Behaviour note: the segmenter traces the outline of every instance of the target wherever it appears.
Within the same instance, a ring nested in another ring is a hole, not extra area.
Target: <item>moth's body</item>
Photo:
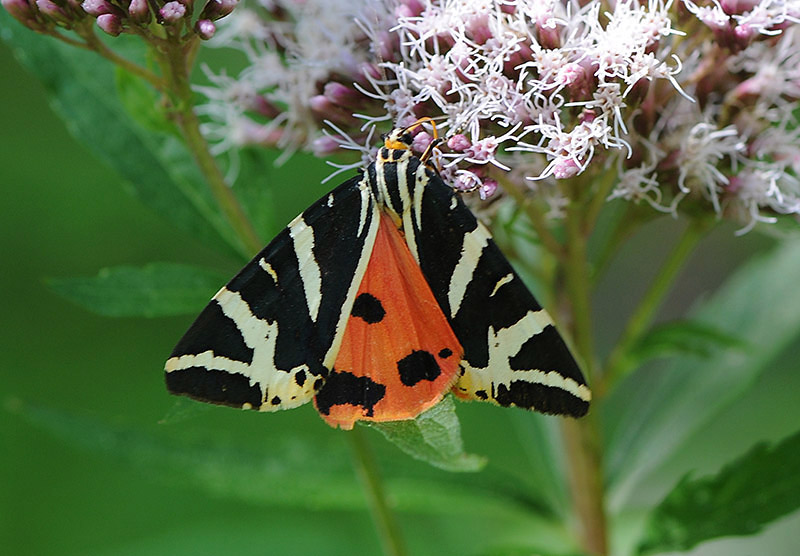
[[[459,398],[484,400],[546,412],[579,416],[587,412],[590,395],[580,372],[546,312],[537,303],[482,226],[438,174],[410,152],[406,130],[394,130],[362,176],[346,181],[295,219],[226,286],[221,289],[174,350],[166,366],[169,391],[207,401],[266,411],[295,407],[312,400],[328,424],[350,429],[356,420],[384,421],[412,418],[439,401],[451,389]]]

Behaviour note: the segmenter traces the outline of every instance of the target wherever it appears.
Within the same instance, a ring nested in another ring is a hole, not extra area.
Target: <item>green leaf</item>
[[[800,508],[800,431],[772,447],[761,443],[741,457],[730,463],[714,476],[695,479],[685,476],[653,512],[639,549],[639,554],[687,550],[706,540],[727,536],[751,535],[757,533],[767,524]]]
[[[487,463],[484,457],[464,452],[459,421],[455,411],[455,405],[450,395],[446,396],[440,403],[413,419],[409,420],[366,424],[371,428],[377,429],[391,442],[416,459],[426,462],[433,466],[447,471],[466,472],[478,471]]]
[[[68,412],[12,400],[6,402],[6,408],[36,426],[49,432],[72,446],[81,447],[114,459],[116,465],[124,465],[153,479],[171,485],[203,490],[209,494],[266,506],[350,510],[367,508],[364,495],[351,467],[351,456],[343,432],[326,431],[320,435],[300,427],[288,432],[286,428],[260,427],[258,441],[248,445],[218,434],[187,439],[72,414]],[[434,513],[483,515],[489,513],[501,519],[515,517],[552,525],[549,521],[542,520],[516,499],[479,484],[469,484],[452,474],[429,472],[423,476],[403,476],[396,474],[385,479],[386,490],[397,510]]]
[[[50,37],[38,35],[19,25],[4,10],[0,10],[0,26],[3,30],[2,37],[29,71],[41,80],[49,95],[53,108],[64,120],[70,132],[98,157],[116,170],[128,183],[130,191],[144,203],[202,241],[226,250],[241,253],[245,251],[235,233],[222,215],[193,159],[182,143],[170,134],[154,132],[133,121],[118,97],[114,67],[96,54],[64,44]],[[130,108],[134,103],[130,98],[124,102]],[[133,87],[127,78],[127,88]]]
[[[187,516],[183,523],[177,526],[155,528],[132,535],[109,548],[81,551],[88,556],[183,556],[249,554],[298,555],[309,554],[329,556],[352,556],[356,554],[380,554],[380,546],[374,532],[364,525],[365,520],[359,514],[351,512],[310,512],[297,510],[268,511],[261,509],[252,509],[248,512],[218,515],[212,519],[193,515]],[[309,520],[313,521],[313,534],[309,533]]]
[[[639,495],[638,506],[653,503],[641,498],[648,475],[713,418],[749,390],[759,376],[786,347],[800,335],[800,289],[796,285],[800,279],[800,241],[788,241],[769,253],[751,261],[732,276],[726,284],[694,314],[692,320],[726,335],[744,339],[747,349],[721,349],[707,359],[700,361],[693,357],[678,357],[658,370],[658,374],[637,373],[613,392],[605,404],[608,446],[605,459],[610,485],[610,506],[619,510],[635,494]]]
[[[120,101],[131,118],[148,130],[179,136],[179,132],[175,125],[167,119],[165,111],[160,108],[160,101],[156,92],[147,82],[123,68],[115,66],[115,82]]]
[[[740,338],[728,333],[716,326],[692,320],[682,320],[664,324],[655,327],[638,342],[629,353],[625,365],[638,366],[651,359],[674,355],[687,355],[705,359],[710,357],[719,350],[727,348],[743,350],[746,346],[746,342]]]
[[[220,272],[186,265],[169,263],[153,263],[140,268],[125,266],[101,269],[96,277],[49,279],[46,284],[56,293],[88,310],[101,315],[115,317],[160,317],[198,313],[229,278]]]

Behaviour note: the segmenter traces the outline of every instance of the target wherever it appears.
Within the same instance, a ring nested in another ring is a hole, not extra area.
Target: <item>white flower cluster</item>
[[[518,175],[520,168],[557,215],[565,203],[557,182],[586,172],[590,176],[617,169],[619,177],[608,197],[647,202],[661,211],[675,212],[683,202],[705,203],[718,214],[739,218],[747,229],[778,214],[800,214],[800,190],[796,179],[800,157],[796,115],[800,93],[800,37],[795,28],[800,0],[714,0],[704,3],[673,0],[384,0],[262,0],[260,5],[235,11],[213,40],[246,53],[249,66],[237,77],[209,74],[214,86],[201,89],[209,101],[202,107],[209,120],[205,131],[220,151],[245,144],[273,145],[289,150],[303,146],[325,155],[339,148],[358,149],[368,159],[376,126],[382,131],[429,115],[447,135],[441,169],[446,181],[461,189],[478,190],[482,198],[492,194],[499,180]],[[422,149],[430,137],[423,132],[414,141]]]

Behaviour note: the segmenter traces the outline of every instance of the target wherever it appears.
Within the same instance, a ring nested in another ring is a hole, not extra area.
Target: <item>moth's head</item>
[[[413,135],[409,128],[396,128],[389,133],[382,136],[384,142],[384,146],[389,149],[404,150],[410,149],[413,141]]]

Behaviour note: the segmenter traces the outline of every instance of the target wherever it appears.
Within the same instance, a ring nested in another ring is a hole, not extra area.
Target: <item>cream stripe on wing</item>
[[[489,231],[478,221],[478,228],[464,235],[461,256],[452,273],[448,293],[448,299],[450,307],[450,315],[453,319],[457,314],[466,292],[467,287],[471,280],[479,262],[482,253],[490,238]]]
[[[319,266],[314,256],[314,248],[315,242],[313,229],[306,224],[301,215],[289,224],[289,232],[294,244],[294,249],[298,259],[298,267],[308,307],[310,317],[313,322],[317,321],[322,295],[321,275]]]

